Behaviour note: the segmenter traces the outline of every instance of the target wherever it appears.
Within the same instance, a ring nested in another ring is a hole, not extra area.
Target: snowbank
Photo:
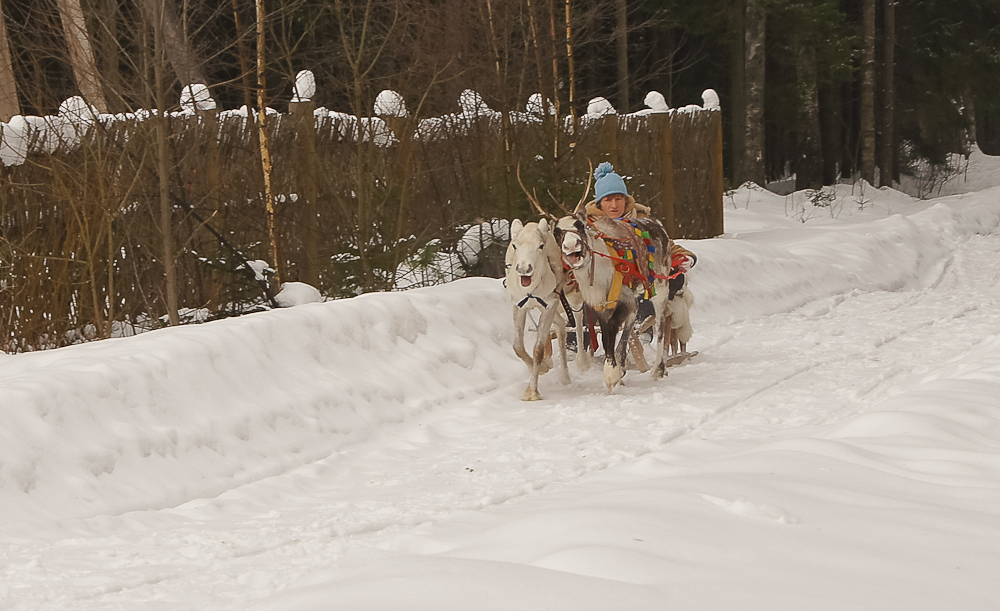
[[[239,482],[253,481],[323,457],[377,429],[381,423],[398,421],[456,395],[489,391],[510,379],[495,363],[507,361],[510,343],[508,299],[498,280],[468,279],[440,288],[370,295],[173,329],[0,359],[0,504],[6,516],[64,518],[177,505],[196,497],[213,496]]]
[[[488,512],[467,512],[443,525],[422,527],[378,550],[342,557],[336,569],[313,576],[313,584],[289,590],[253,608],[260,611],[420,609],[454,611],[471,609],[632,610],[688,609],[725,610],[966,609],[988,611],[1000,600],[997,515],[1000,484],[1000,337],[989,338],[963,358],[925,376],[926,380],[865,414],[811,437],[796,436],[763,443],[688,440],[562,490]]]

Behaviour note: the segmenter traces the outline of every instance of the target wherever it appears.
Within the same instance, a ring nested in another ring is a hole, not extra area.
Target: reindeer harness
[[[596,306],[594,310],[601,311],[606,307],[612,309],[616,307],[622,288],[626,286],[633,290],[642,284],[642,296],[647,299],[655,296],[654,280],[670,280],[683,273],[678,269],[670,275],[664,275],[655,271],[653,255],[656,251],[648,232],[640,228],[637,223],[629,219],[618,219],[619,223],[627,224],[633,231],[626,240],[616,239],[600,231],[595,225],[592,217],[588,217],[588,225],[593,229],[595,236],[604,241],[608,254],[592,249],[592,255],[600,256],[613,260],[615,271],[606,303],[602,306]],[[591,282],[593,280],[595,260],[591,258]],[[671,267],[676,268],[679,263],[672,260]]]

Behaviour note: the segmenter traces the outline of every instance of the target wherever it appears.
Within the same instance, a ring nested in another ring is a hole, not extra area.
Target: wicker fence
[[[446,248],[458,228],[486,218],[536,218],[515,177],[519,165],[522,179],[554,213],[561,214],[556,199],[572,207],[581,197],[589,166],[609,159],[627,179],[630,189],[677,238],[705,238],[722,234],[721,112],[703,110],[557,121],[552,117],[517,121],[496,112],[419,122],[405,117],[364,120],[314,109],[311,102],[299,102],[269,123],[280,233],[287,280],[307,281],[329,297],[392,288],[397,265],[434,238]],[[29,153],[22,164],[0,169],[0,348],[10,352],[42,348],[121,333],[122,325],[148,324],[165,313],[163,231],[173,232],[181,307],[211,313],[236,312],[260,300],[261,287],[242,266],[244,260],[270,259],[263,187],[254,126],[237,112],[200,111],[196,114],[99,121],[69,150]],[[160,174],[165,167],[172,211],[171,228],[160,223]],[[168,153],[164,167],[157,153],[157,123],[166,122]],[[498,268],[473,271],[499,273]]]

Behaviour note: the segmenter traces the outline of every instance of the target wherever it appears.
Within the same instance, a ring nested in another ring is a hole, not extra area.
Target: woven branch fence
[[[525,185],[555,214],[562,215],[556,199],[570,209],[582,197],[589,167],[607,159],[624,175],[635,198],[650,207],[675,238],[707,238],[722,234],[721,112],[705,109],[560,121],[552,117],[517,122],[497,113],[420,122],[409,118],[363,119],[315,109],[311,102],[299,102],[269,120],[278,220],[287,280],[306,281],[331,298],[393,288],[397,266],[435,238],[445,249],[465,225],[496,218],[537,218],[516,179],[518,165]],[[0,348],[8,352],[33,350],[126,333],[131,326],[153,327],[166,311],[163,258],[170,255],[176,263],[181,308],[217,316],[239,312],[261,302],[261,285],[241,267],[244,260],[270,259],[263,184],[254,125],[238,112],[200,111],[190,114],[95,122],[73,146],[26,154],[23,164],[0,168]],[[167,158],[171,227],[160,223],[157,122],[167,121]],[[502,274],[502,253],[469,272],[497,276]],[[164,231],[172,232],[176,251],[166,255],[162,249]]]

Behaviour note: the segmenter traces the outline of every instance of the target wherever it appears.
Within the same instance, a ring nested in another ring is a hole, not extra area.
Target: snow
[[[198,111],[210,111],[216,109],[216,103],[206,85],[201,83],[195,83],[184,86],[181,92],[180,99],[180,104],[182,111],[187,114],[194,114]]]
[[[283,282],[275,299],[276,303],[281,307],[292,307],[309,303],[321,302],[325,300],[318,289],[306,283],[300,282]]]
[[[377,96],[374,104],[373,111],[376,116],[384,116],[402,118],[409,116],[404,99],[399,93],[392,90],[383,90]]]
[[[482,250],[497,242],[505,243],[510,241],[510,222],[505,219],[495,219],[468,227],[453,249],[441,249],[440,240],[433,240],[424,247],[426,252],[419,252],[413,257],[403,262],[397,267],[394,287],[399,290],[449,282],[466,277],[468,268],[477,264]]]
[[[720,98],[715,90],[711,89],[705,89],[702,94],[704,110],[714,110],[716,111],[721,110]]]
[[[602,97],[595,97],[589,101],[585,117],[594,120],[598,119],[610,114],[617,114],[616,110],[606,98]]]
[[[1000,603],[1000,265],[1000,186],[922,202],[891,190],[842,186],[815,207],[804,192],[785,197],[747,186],[726,197],[726,235],[712,240],[680,240],[700,257],[691,274],[696,357],[656,383],[632,370],[614,395],[603,395],[600,369],[573,373],[571,386],[543,375],[540,403],[518,401],[529,375],[512,351],[510,303],[499,279],[469,278],[434,287],[315,303],[41,352],[0,357],[0,610],[243,610],[692,609],[990,611]]]
[[[316,92],[316,83],[314,73],[309,70],[301,70],[296,75],[293,86],[293,93],[292,102],[303,102],[312,100]]]

